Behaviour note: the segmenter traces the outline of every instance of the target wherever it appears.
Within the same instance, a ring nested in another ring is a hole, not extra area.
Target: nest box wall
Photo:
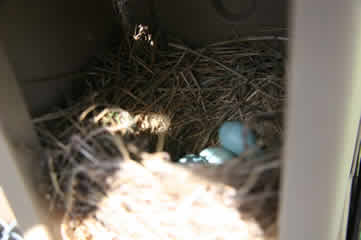
[[[73,83],[62,76],[77,70],[93,55],[97,54],[104,47],[112,25],[113,18],[111,1],[83,0],[72,1],[64,0],[58,1],[36,0],[32,1],[18,0],[6,0],[0,2],[0,40],[4,44],[5,51],[14,70],[18,81],[22,89],[27,103],[33,115],[41,114],[60,102],[64,95],[71,91]]]
[[[25,97],[28,106],[32,115],[39,115],[45,113],[61,102],[66,95],[70,93],[76,82],[69,80],[68,74],[79,69],[82,65],[86,63],[90,56],[95,55],[106,46],[106,40],[113,24],[114,18],[112,8],[112,1],[83,0],[71,1],[66,0],[58,1],[35,0],[30,2],[22,0],[5,0],[0,3],[0,37]],[[191,45],[200,45],[229,38],[236,33],[241,35],[255,32],[262,29],[286,27],[287,17],[287,0],[276,0],[271,2],[263,0],[225,1],[220,0],[178,1],[156,0],[117,0],[125,6],[127,14],[131,23],[142,23],[156,26],[161,32],[176,35]]]
[[[270,34],[269,31],[272,30],[272,34],[284,33],[287,26],[288,12],[288,0],[276,0],[272,1],[262,0],[201,0],[195,1],[191,0],[181,1],[157,0],[133,0],[128,2],[127,7],[127,13],[130,17],[130,22],[155,25],[161,32],[178,36],[189,45],[198,46],[218,41],[227,40],[238,35],[260,34],[265,35]],[[150,9],[148,12],[143,9]]]

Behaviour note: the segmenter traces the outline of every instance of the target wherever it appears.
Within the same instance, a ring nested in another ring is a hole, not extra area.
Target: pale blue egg
[[[203,157],[199,156],[195,154],[188,154],[184,156],[185,157],[180,158],[178,162],[182,164],[194,164],[203,163],[207,163],[206,159]]]
[[[254,147],[256,143],[256,138],[254,134],[250,129],[245,127],[241,122],[237,121],[227,121],[221,126],[218,133],[219,137],[220,143],[224,148],[238,155],[242,154],[245,150],[246,146],[246,141],[249,147]]]
[[[237,156],[236,155],[228,150],[221,147],[209,147],[200,152],[200,156],[205,158],[208,164],[221,164],[228,160],[230,160]]]

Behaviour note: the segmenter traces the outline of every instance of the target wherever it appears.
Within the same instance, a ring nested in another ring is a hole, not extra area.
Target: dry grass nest
[[[191,49],[179,43],[169,43],[167,48],[161,48],[142,35],[137,35],[138,39],[126,39],[121,41],[104,56],[97,60],[85,74],[86,88],[82,97],[69,107],[33,120],[48,156],[43,165],[45,191],[51,207],[64,210],[65,214],[61,228],[64,239],[173,239],[177,240],[202,239],[275,239],[277,235],[277,218],[280,172],[280,152],[283,131],[282,112],[285,100],[285,80],[284,75],[285,43],[277,39],[259,38],[238,38],[230,41],[213,44],[200,49]],[[261,154],[249,150],[242,155],[222,165],[182,165],[175,163],[183,154],[198,153],[204,148],[218,144],[217,130],[226,119],[243,121],[256,132],[259,146],[263,149]]]

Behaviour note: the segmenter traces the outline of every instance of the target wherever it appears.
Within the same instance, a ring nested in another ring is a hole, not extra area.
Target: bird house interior
[[[360,209],[359,164],[360,159],[361,73],[358,66],[361,60],[361,13],[355,1],[289,0],[227,0],[170,1],[162,0],[118,0],[36,1],[5,0],[0,3],[0,169],[0,239],[109,239],[235,239],[284,240],[288,239],[355,240],[359,238]]]

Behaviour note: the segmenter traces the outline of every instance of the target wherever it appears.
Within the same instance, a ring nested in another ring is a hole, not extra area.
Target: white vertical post
[[[24,231],[26,239],[41,239],[50,240],[51,238],[48,228],[49,224],[47,217],[48,210],[46,204],[43,203],[37,192],[36,177],[40,168],[39,163],[41,154],[39,154],[40,148],[37,138],[32,128],[32,125],[20,92],[14,75],[9,65],[0,43],[0,154],[1,158],[0,165],[0,185],[4,191],[8,199],[22,230]],[[2,215],[7,213],[2,211],[0,216],[3,221],[7,220],[11,218],[9,210],[7,217]]]
[[[280,240],[344,240],[344,236],[340,235],[340,229],[345,227],[344,207],[349,194],[351,161],[353,157],[358,126],[361,114],[361,33],[360,2],[351,0],[294,0],[291,13],[289,84],[288,90],[289,98],[286,118],[287,122],[287,133],[284,156],[285,160],[281,204],[280,227]]]

